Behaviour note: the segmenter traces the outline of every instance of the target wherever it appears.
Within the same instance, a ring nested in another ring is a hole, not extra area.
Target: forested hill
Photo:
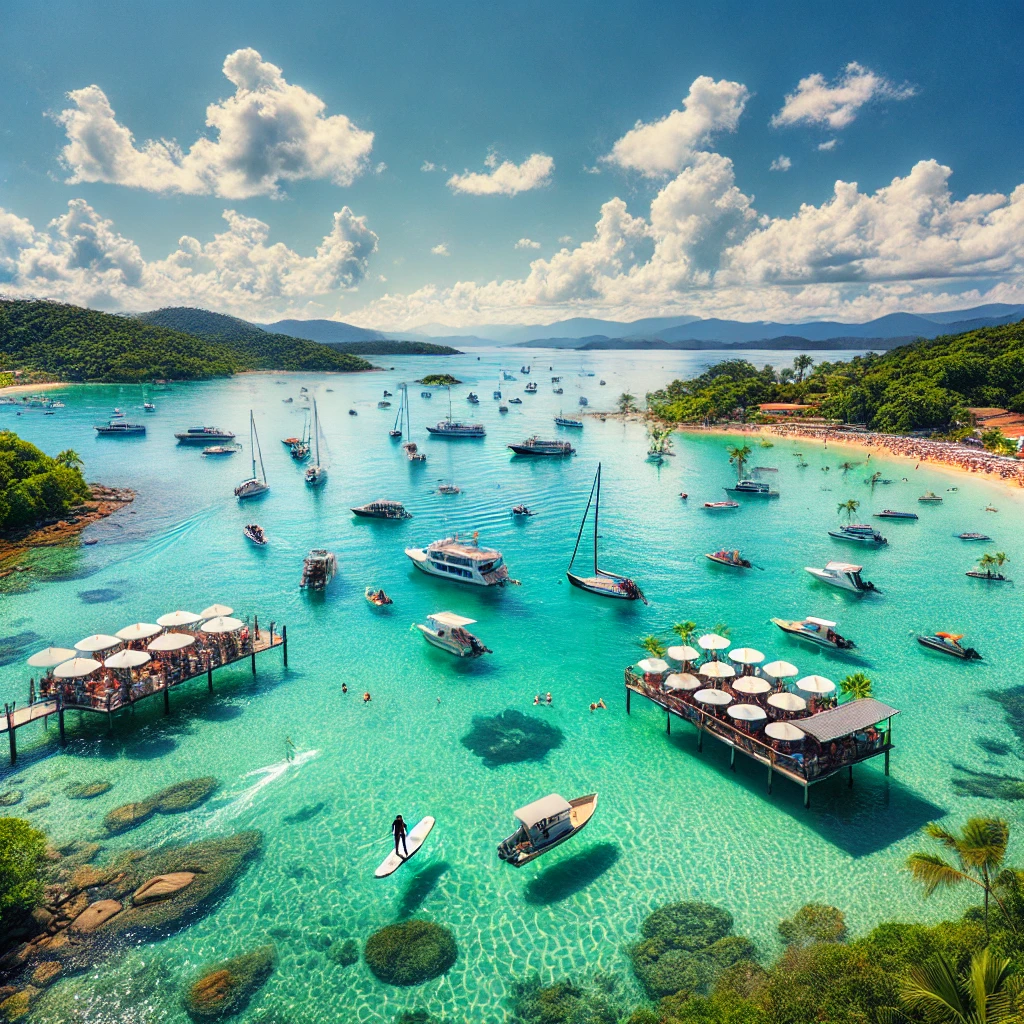
[[[449,346],[417,341],[378,340],[374,341],[340,342],[324,343],[336,351],[365,356],[382,355],[456,355],[463,354],[460,350]]]
[[[319,343],[267,331],[241,319],[196,308],[184,307],[168,307],[138,315],[137,319],[145,323],[186,333],[224,345],[235,351],[248,369],[327,371],[354,371],[372,369],[372,364],[356,355]]]

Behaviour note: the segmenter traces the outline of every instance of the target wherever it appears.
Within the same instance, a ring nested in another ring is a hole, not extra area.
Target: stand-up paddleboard
[[[392,874],[406,861],[410,859],[419,851],[435,824],[435,819],[429,815],[422,819],[407,833],[405,846],[408,850],[408,856],[403,856],[392,850],[375,871],[375,877],[383,878]]]

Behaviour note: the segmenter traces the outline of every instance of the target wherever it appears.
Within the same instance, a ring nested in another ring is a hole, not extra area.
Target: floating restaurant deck
[[[883,755],[885,776],[889,774],[892,718],[900,711],[872,698],[858,698],[832,709],[801,718],[785,718],[817,742],[822,752],[811,756],[789,754],[693,703],[653,687],[630,666],[625,671],[626,711],[630,713],[631,694],[636,693],[666,711],[666,732],[670,733],[672,716],[689,721],[697,730],[697,749],[701,752],[705,733],[730,747],[730,767],[734,770],[737,750],[768,769],[768,793],[772,790],[773,775],[777,774],[803,787],[805,808],[810,805],[810,787],[847,769],[852,787],[854,765]],[[869,738],[868,729],[877,733],[876,738]],[[884,721],[884,731],[874,728]]]

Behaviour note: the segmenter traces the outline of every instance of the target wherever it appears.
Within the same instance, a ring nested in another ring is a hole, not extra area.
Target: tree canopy
[[[52,459],[35,446],[23,440],[11,431],[0,431],[0,530],[33,524],[38,521],[63,515],[73,506],[89,498],[90,492],[79,467],[80,461],[76,453],[68,449],[57,456]]]

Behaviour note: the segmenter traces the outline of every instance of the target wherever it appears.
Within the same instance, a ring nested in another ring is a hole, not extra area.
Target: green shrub
[[[788,945],[805,945],[815,942],[840,942],[846,940],[847,930],[844,914],[835,907],[817,903],[810,903],[803,906],[792,918],[781,921],[777,927],[781,940]]]
[[[23,819],[3,816],[0,820],[0,926],[5,926],[22,913],[33,909],[42,898],[43,890],[40,873],[46,850],[46,836]]]

